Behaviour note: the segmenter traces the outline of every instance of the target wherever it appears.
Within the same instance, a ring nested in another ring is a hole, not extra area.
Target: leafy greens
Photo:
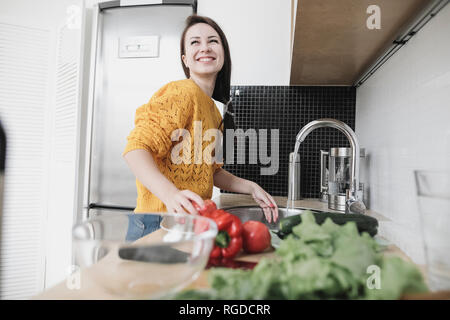
[[[367,233],[359,234],[355,222],[349,222],[341,227],[328,218],[322,225],[318,225],[310,212],[305,212],[302,217],[302,222],[293,228],[293,233],[280,243],[276,251],[276,259],[263,258],[253,270],[214,268],[210,270],[209,277],[210,290],[190,290],[182,292],[175,296],[176,299],[215,299],[238,300],[275,299],[399,299],[403,294],[427,292],[427,288],[420,272],[416,266],[397,257],[384,257],[377,242]]]

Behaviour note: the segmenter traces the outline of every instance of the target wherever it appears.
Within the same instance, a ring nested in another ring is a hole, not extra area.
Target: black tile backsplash
[[[261,175],[260,168],[271,166],[261,164],[259,154],[257,164],[249,164],[249,139],[246,137],[246,164],[237,164],[237,151],[235,146],[234,164],[225,163],[224,169],[240,177],[254,181],[272,195],[279,196],[287,196],[288,190],[288,175],[289,153],[294,152],[295,138],[300,129],[311,121],[323,118],[332,118],[340,120],[348,124],[354,131],[356,88],[350,87],[284,86],[231,86],[236,127],[246,132],[250,129],[255,129],[257,134],[262,129],[267,129],[267,155],[271,157],[271,129],[279,129],[279,165],[278,172],[273,175]],[[320,191],[320,151],[334,147],[348,147],[349,143],[345,137],[340,131],[330,128],[319,128],[312,132],[300,146],[301,176],[301,194],[303,198],[318,198]],[[257,148],[259,151],[259,134]]]

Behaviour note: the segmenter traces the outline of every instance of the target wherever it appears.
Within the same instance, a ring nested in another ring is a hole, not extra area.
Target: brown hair
[[[185,74],[188,79],[190,77],[190,73],[188,68],[186,67],[181,58],[185,53],[185,37],[188,29],[192,26],[199,23],[204,23],[210,25],[219,35],[221,39],[222,44],[224,51],[224,63],[222,68],[219,72],[216,79],[215,86],[213,93],[212,98],[223,103],[227,103],[230,98],[231,65],[231,60],[228,42],[224,33],[217,23],[211,19],[207,17],[196,15],[195,14],[190,16],[186,20],[186,25],[181,37],[180,46],[180,57],[182,66]]]
[[[223,126],[223,135],[222,154],[223,160],[226,164],[226,147],[223,147],[227,145],[226,136],[226,131],[229,129],[235,129],[234,116],[234,112],[232,104],[230,100],[231,65],[231,59],[228,42],[224,33],[217,23],[208,17],[194,15],[189,16],[186,20],[186,25],[181,37],[180,46],[180,56],[182,67],[187,78],[190,78],[190,72],[183,62],[182,57],[185,53],[185,37],[188,29],[192,26],[199,23],[204,23],[210,25],[220,36],[224,52],[224,63],[222,68],[219,72],[217,76],[213,93],[212,98],[224,104],[228,104],[227,109],[218,128],[219,130]]]

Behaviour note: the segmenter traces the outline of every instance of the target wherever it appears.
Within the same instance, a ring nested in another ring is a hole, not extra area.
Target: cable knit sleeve
[[[185,127],[189,119],[193,115],[192,100],[187,91],[170,83],[157,91],[147,104],[141,106],[136,110],[135,121],[135,127],[127,138],[128,142],[123,155],[132,150],[139,149],[144,149],[150,152],[156,157],[161,158],[167,155],[172,145],[171,135],[174,130]]]
[[[213,171],[213,173],[216,173],[216,171],[224,166],[225,158],[219,160],[221,160],[221,163],[214,162],[212,165]],[[221,150],[222,148],[222,157],[223,155],[223,147],[224,149],[223,142],[223,136],[222,139],[220,142],[218,142],[220,145]],[[220,113],[218,112],[217,111],[218,117],[221,121],[222,119],[222,117]],[[223,131],[223,129],[221,129],[222,135],[224,134]],[[220,124],[220,121],[219,122]]]

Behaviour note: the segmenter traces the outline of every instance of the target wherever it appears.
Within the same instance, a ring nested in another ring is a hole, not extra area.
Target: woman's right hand
[[[179,213],[192,214],[196,215],[199,214],[190,201],[193,201],[200,205],[202,208],[204,205],[203,199],[197,194],[189,190],[180,190],[176,189],[174,192],[167,194],[165,201],[163,201],[167,209],[167,213]]]

